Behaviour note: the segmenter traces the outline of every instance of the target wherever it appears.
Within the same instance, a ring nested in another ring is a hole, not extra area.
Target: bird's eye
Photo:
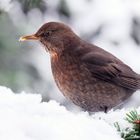
[[[53,31],[46,31],[43,35],[46,37],[50,36],[52,32]]]

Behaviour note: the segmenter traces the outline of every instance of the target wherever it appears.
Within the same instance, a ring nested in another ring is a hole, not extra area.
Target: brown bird
[[[58,87],[65,97],[71,100],[71,101],[85,110],[94,112],[97,111],[106,111],[122,103],[132,95],[136,90],[140,89],[140,75],[134,72],[130,67],[125,64],[120,60],[108,52],[98,47],[83,40],[73,32],[71,28],[66,25],[62,23],[54,22],[50,22],[43,25],[35,34],[27,36],[21,37],[19,41],[30,40],[39,40],[44,46],[47,51],[50,55],[51,59],[51,66],[53,75],[56,83]]]

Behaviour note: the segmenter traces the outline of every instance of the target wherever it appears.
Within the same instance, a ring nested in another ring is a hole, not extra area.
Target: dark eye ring
[[[46,37],[50,36],[52,32],[53,31],[46,31],[43,35]]]

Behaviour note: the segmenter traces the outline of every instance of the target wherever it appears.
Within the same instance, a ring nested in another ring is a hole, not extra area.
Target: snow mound
[[[82,112],[74,113],[67,110],[56,102],[54,101],[45,102],[41,102],[41,96],[37,94],[28,94],[23,92],[19,94],[15,94],[9,89],[5,87],[0,87],[0,139],[3,140],[94,140],[121,140],[120,136],[114,127],[114,122],[118,122],[126,127],[127,124],[124,119],[126,110],[122,110],[112,111],[106,114],[102,113],[97,113],[90,115],[86,112]]]

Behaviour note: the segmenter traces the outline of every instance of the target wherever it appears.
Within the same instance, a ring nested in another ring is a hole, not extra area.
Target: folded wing
[[[125,88],[135,90],[140,89],[140,75],[139,75],[136,73],[128,66],[111,54],[95,46],[94,46],[90,48],[88,52],[84,53],[82,53],[82,57],[81,58],[84,63],[85,63],[92,74],[93,76],[99,79],[109,82],[114,83]]]

